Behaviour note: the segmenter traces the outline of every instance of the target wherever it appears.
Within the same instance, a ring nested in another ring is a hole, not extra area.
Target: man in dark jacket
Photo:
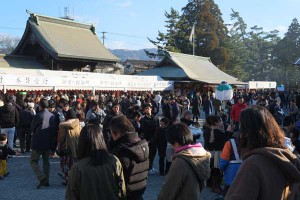
[[[13,106],[13,100],[12,96],[8,95],[5,98],[5,102],[4,106],[0,107],[0,123],[1,133],[3,133],[7,135],[8,141],[8,145],[12,150],[13,148],[13,144],[15,131],[15,127],[18,125],[19,119],[19,113],[15,106]]]
[[[108,149],[110,149],[110,146],[112,142],[111,139],[111,135],[109,125],[112,119],[113,118],[117,116],[122,115],[122,113],[120,111],[120,104],[118,103],[113,103],[111,111],[106,115],[103,121],[103,135]]]
[[[50,166],[49,159],[50,151],[54,152],[55,148],[55,145],[53,145],[54,129],[54,115],[48,111],[48,102],[45,98],[40,101],[41,112],[37,113],[32,122],[31,126],[31,130],[33,134],[32,139],[32,149],[30,161],[31,166],[35,174],[40,182],[36,189],[40,189],[42,187],[49,187],[49,180]],[[43,162],[43,173],[38,164],[41,155],[42,156]]]
[[[157,145],[155,141],[155,135],[156,129],[160,126],[158,125],[158,121],[152,114],[152,109],[151,104],[145,103],[142,107],[144,115],[141,120],[140,122],[141,124],[141,138],[146,140],[148,142],[149,148],[149,173],[151,174],[155,174],[156,171],[155,170],[153,167],[153,163],[157,150]]]
[[[148,160],[149,152],[148,145],[146,141],[139,138],[134,128],[129,120],[124,116],[117,116],[112,119],[110,123],[110,127],[112,138],[114,141],[113,145],[111,148],[111,153],[118,157],[122,165],[123,169],[124,177],[126,186],[127,200],[143,200],[142,196],[146,188],[147,182],[149,163],[149,158]]]
[[[24,153],[25,147],[25,139],[26,141],[26,152],[28,152],[30,151],[31,139],[31,132],[30,128],[34,115],[28,108],[28,104],[25,102],[23,102],[22,107],[22,109],[19,116],[18,133],[20,141],[21,153]]]

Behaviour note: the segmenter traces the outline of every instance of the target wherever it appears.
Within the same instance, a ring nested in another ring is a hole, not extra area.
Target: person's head
[[[76,109],[81,110],[82,106],[80,102],[76,101],[75,106]]]
[[[186,110],[183,114],[184,118],[188,120],[191,120],[192,118],[192,113],[188,110]]]
[[[149,103],[145,103],[142,105],[142,109],[145,115],[151,115],[152,107],[153,106]]]
[[[24,110],[28,108],[28,104],[26,102],[22,102],[22,109]]]
[[[66,119],[76,119],[76,113],[73,109],[69,109],[66,114]]]
[[[169,124],[169,119],[164,117],[162,119],[161,117],[159,124],[161,128],[166,128]]]
[[[96,165],[99,164],[104,163],[104,158],[106,158],[108,154],[107,153],[107,149],[102,132],[99,126],[98,125],[88,124],[81,131],[79,138],[77,155],[79,160],[89,157],[91,157],[92,161],[92,164]]]
[[[198,122],[194,122],[193,125],[194,127],[199,128],[200,128],[200,123]]]
[[[193,136],[190,130],[186,124],[182,123],[176,123],[169,127],[167,133],[167,139],[168,141],[175,149],[179,147],[191,144],[193,144]]]
[[[263,147],[269,147],[284,148],[284,134],[272,115],[266,108],[259,106],[253,106],[242,111],[240,115],[240,145],[243,150],[250,150]]]
[[[290,101],[291,105],[291,106],[295,106],[296,105],[296,101],[293,99]]]
[[[41,109],[45,109],[48,108],[49,104],[48,105],[48,100],[46,99],[41,99],[39,103]]]
[[[67,103],[63,103],[63,110],[67,112],[70,108],[69,105],[69,103],[65,102]]]
[[[244,103],[244,99],[243,96],[238,96],[237,102],[240,104],[243,104]]]
[[[206,122],[208,125],[218,127],[223,125],[222,123],[222,119],[218,116],[214,115],[210,115],[206,118]]]
[[[122,115],[112,118],[112,119],[109,126],[110,128],[110,130],[113,140],[117,140],[119,138],[123,135],[127,133],[134,132],[135,130],[135,129],[132,124],[128,118]]]
[[[285,116],[283,120],[283,127],[284,127],[290,130],[294,128],[295,126],[295,121],[293,117],[291,116]]]
[[[120,104],[118,103],[113,103],[112,106],[112,111],[116,114],[118,114],[120,111]]]
[[[92,110],[95,111],[100,108],[99,107],[99,106],[97,102],[96,101],[92,101],[92,105],[91,103],[92,107]]]
[[[4,103],[8,104],[13,102],[13,97],[10,95],[5,95],[4,102]]]
[[[7,134],[2,133],[1,135],[0,133],[0,144],[3,145],[7,144]]]
[[[132,119],[136,121],[140,121],[142,116],[142,114],[138,111],[134,111],[132,114]]]

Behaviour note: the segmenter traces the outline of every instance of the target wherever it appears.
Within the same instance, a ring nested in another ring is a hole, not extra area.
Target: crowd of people
[[[7,177],[7,160],[10,155],[30,152],[30,164],[39,182],[37,188],[49,187],[50,163],[48,159],[57,155],[60,159],[61,171],[57,173],[62,179],[62,184],[66,186],[66,199],[142,199],[147,186],[148,175],[158,174],[166,178],[157,199],[199,199],[201,190],[207,186],[214,192],[222,195],[227,199],[281,199],[280,195],[294,197],[298,195],[297,187],[300,181],[300,167],[297,155],[300,150],[300,140],[299,136],[300,122],[298,107],[300,103],[300,94],[291,92],[282,93],[259,91],[242,92],[236,91],[232,100],[222,101],[216,99],[213,91],[207,92],[192,92],[181,96],[169,92],[161,94],[139,93],[124,94],[118,97],[112,94],[86,95],[75,93],[64,94],[54,93],[37,96],[28,95],[20,100],[13,95],[5,94],[0,97],[0,179]],[[277,193],[265,194],[272,190],[264,184],[269,184],[273,181],[278,181]],[[159,158],[159,167],[158,171],[152,166],[157,153]],[[281,175],[264,183],[273,172]],[[20,151],[16,150],[16,139],[20,141]],[[201,113],[204,113],[205,122],[200,124]],[[42,170],[39,166],[41,156],[43,164]],[[250,190],[247,184],[256,184]],[[265,179],[260,173],[265,173]],[[260,161],[264,165],[257,165]],[[252,168],[252,173],[247,172]],[[273,169],[265,172],[269,168]]]

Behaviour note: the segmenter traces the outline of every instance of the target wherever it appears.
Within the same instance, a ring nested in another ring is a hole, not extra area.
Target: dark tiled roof
[[[159,62],[157,61],[141,60],[136,60],[128,59],[124,62],[125,64],[129,63],[135,67],[143,68],[147,68],[146,69],[155,67]]]
[[[119,59],[115,56],[107,49],[103,45],[100,41],[98,37],[95,33],[95,29],[94,25],[75,22],[70,20],[54,18],[31,13],[29,18],[27,24],[25,32],[21,41],[15,50],[12,54],[16,54],[22,47],[26,37],[31,37],[31,35],[27,36],[26,34],[34,33],[35,38],[42,47],[56,59],[61,58],[70,58],[86,60],[99,61],[110,61],[117,62]]]

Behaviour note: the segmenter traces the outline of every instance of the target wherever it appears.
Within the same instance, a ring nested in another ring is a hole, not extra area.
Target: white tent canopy
[[[78,89],[87,90],[100,90],[143,91],[154,91],[173,90],[173,81],[165,81],[158,76],[143,76],[123,75],[107,74],[83,72],[65,71],[37,70],[23,69],[0,69],[0,89],[2,85],[3,90],[11,89],[28,91],[31,90],[70,90]]]

